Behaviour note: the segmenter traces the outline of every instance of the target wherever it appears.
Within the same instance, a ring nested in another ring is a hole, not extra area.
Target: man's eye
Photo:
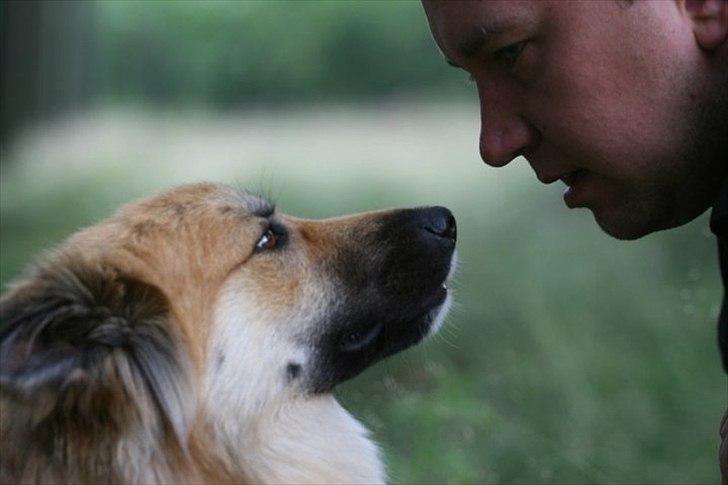
[[[263,234],[256,244],[255,247],[256,251],[260,251],[269,250],[275,247],[278,241],[278,237],[269,227]]]
[[[528,41],[522,41],[507,46],[495,52],[495,59],[503,64],[510,69],[515,64],[523,50],[527,42]]]

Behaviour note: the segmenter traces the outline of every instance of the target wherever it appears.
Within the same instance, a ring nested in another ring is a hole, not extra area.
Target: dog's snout
[[[455,241],[457,236],[456,223],[455,219],[451,211],[444,207],[437,206],[425,209],[422,209],[421,217],[422,219],[421,226],[425,231],[441,238]]]

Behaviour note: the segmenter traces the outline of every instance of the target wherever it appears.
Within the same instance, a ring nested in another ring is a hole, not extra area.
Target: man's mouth
[[[566,205],[569,208],[584,207],[586,203],[588,192],[585,182],[587,181],[587,176],[589,172],[586,170],[580,169],[565,175],[560,178],[565,184],[567,186],[563,194],[563,198]]]
[[[543,184],[551,184],[559,180],[563,182],[566,186],[563,196],[567,207],[571,208],[580,207],[584,205],[587,192],[584,187],[589,171],[584,169],[577,169],[572,171],[559,174],[545,174],[536,172],[537,177]]]
[[[572,187],[580,176],[581,175],[586,172],[584,169],[579,169],[574,171],[570,172],[559,177],[559,181],[560,180],[568,187]]]
[[[580,173],[586,171],[582,169],[577,169],[570,172],[558,173],[545,174],[537,172],[536,173],[537,178],[544,184],[548,185],[560,180],[568,186],[572,185],[573,183]]]

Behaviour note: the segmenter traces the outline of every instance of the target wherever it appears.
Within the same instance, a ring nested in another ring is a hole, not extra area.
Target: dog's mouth
[[[415,345],[431,334],[435,333],[443,321],[449,307],[450,293],[446,283],[442,283],[436,290],[431,292],[415,306],[404,310],[389,306],[388,310],[369,314],[343,316],[345,323],[342,329],[328,334],[318,344],[316,368],[309,377],[309,389],[315,393],[329,392],[338,384],[354,377],[373,364],[385,358]],[[404,301],[401,306],[408,307]]]
[[[354,352],[359,351],[375,341],[377,337],[381,334],[384,328],[384,323],[378,323],[368,330],[355,330],[347,333],[340,339],[339,346],[339,350],[346,352]]]
[[[387,330],[394,326],[420,330],[422,333],[420,338],[424,338],[431,331],[441,312],[449,295],[447,283],[443,283],[436,293],[423,305],[424,309],[412,318],[399,319],[391,322],[380,321],[368,326],[345,331],[340,337],[338,345],[340,351],[348,353],[364,352],[371,346],[383,343],[379,340],[387,340]]]

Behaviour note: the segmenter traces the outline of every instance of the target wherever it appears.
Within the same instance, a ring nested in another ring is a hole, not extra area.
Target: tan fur
[[[384,481],[384,474],[376,446],[368,439],[366,431],[328,395],[306,397],[295,386],[283,387],[276,352],[299,356],[298,337],[311,329],[310,318],[326,310],[322,303],[336,298],[335,291],[315,269],[366,233],[375,230],[383,212],[312,222],[279,215],[288,232],[290,251],[257,255],[253,251],[266,223],[252,213],[259,199],[223,185],[201,184],[174,189],[153,198],[130,204],[106,221],[78,233],[25,278],[16,283],[0,302],[6,315],[43,307],[46,297],[91,299],[92,304],[73,303],[74,311],[99,319],[99,339],[135,339],[135,332],[161,332],[159,348],[168,351],[169,382],[156,380],[135,367],[139,362],[111,344],[100,344],[101,365],[77,369],[45,388],[26,378],[22,386],[2,381],[0,431],[0,478],[2,482],[69,483],[130,483],[359,482]],[[25,355],[48,350],[32,335],[18,343],[3,363],[7,375],[23,371]],[[259,365],[265,372],[242,378],[234,366]],[[131,296],[141,301],[131,315],[122,303]],[[152,360],[142,338],[137,355]],[[37,332],[55,332],[64,339],[63,328],[47,330],[42,321]]]

